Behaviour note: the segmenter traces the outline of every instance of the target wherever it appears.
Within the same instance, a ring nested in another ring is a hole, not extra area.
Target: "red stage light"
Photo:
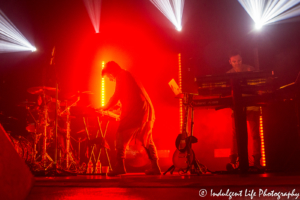
[[[180,133],[182,132],[183,118],[183,107],[182,100],[180,97],[179,102],[179,112],[180,128]],[[181,62],[181,55],[179,52],[178,57],[179,73],[179,86],[181,92],[182,90],[182,77]]]
[[[101,85],[101,106],[104,106],[105,104],[105,80],[103,76],[101,79],[102,80]],[[106,62],[102,61],[102,71],[104,69],[105,63]]]
[[[259,127],[261,142],[261,150],[262,162],[262,166],[266,166],[265,155],[265,151],[264,138],[263,125],[262,110],[260,107],[260,123],[259,125],[260,129]]]

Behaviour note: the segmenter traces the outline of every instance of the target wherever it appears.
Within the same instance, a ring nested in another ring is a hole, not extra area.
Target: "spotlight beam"
[[[7,17],[0,9],[0,53],[10,52],[27,51],[36,51],[36,48],[31,45],[28,41],[17,28]]]
[[[0,41],[0,53],[12,52],[16,52],[17,50],[20,51],[28,51],[28,48],[26,47],[20,46],[16,44],[7,42],[5,41]],[[34,51],[33,49],[30,51]]]
[[[300,15],[300,0],[238,0],[239,2],[256,24],[258,27],[268,24],[276,22],[283,20]]]
[[[168,20],[175,26],[178,31],[181,31],[182,27],[181,23],[182,21],[182,16],[184,5],[184,0],[150,0],[158,9],[163,15],[165,15]]]
[[[101,5],[101,0],[84,0],[85,5],[90,18],[96,33],[99,33],[100,23]]]

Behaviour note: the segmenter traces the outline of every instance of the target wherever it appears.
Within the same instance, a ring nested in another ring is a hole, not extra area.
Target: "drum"
[[[25,138],[21,136],[19,136],[19,138],[10,137],[13,145],[16,151],[23,160],[25,160],[26,163],[31,163],[33,160],[33,146],[31,142]]]

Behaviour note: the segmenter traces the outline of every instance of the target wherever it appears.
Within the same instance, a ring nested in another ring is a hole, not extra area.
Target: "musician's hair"
[[[117,63],[113,61],[110,61],[106,63],[104,69],[102,71],[102,76],[106,75],[107,74],[111,74],[115,76],[117,73],[121,68]]]
[[[228,54],[229,59],[233,56],[239,55],[242,56],[241,51],[237,49],[232,49]]]

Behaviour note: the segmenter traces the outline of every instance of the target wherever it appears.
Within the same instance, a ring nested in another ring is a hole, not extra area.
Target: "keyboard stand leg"
[[[103,139],[105,140],[105,138],[107,131],[109,123],[109,121],[107,121],[104,132],[102,130],[101,126],[102,122],[101,124],[99,117],[97,117],[99,129],[100,131],[100,133]],[[108,153],[107,148],[104,147],[105,154],[108,162],[109,170],[110,171],[112,171],[112,168],[110,160]],[[99,154],[98,159],[100,159],[101,149],[100,150]]]
[[[169,172],[171,173],[169,174],[173,174],[173,173],[175,169],[175,166],[173,164],[167,171],[162,174],[165,175]]]

